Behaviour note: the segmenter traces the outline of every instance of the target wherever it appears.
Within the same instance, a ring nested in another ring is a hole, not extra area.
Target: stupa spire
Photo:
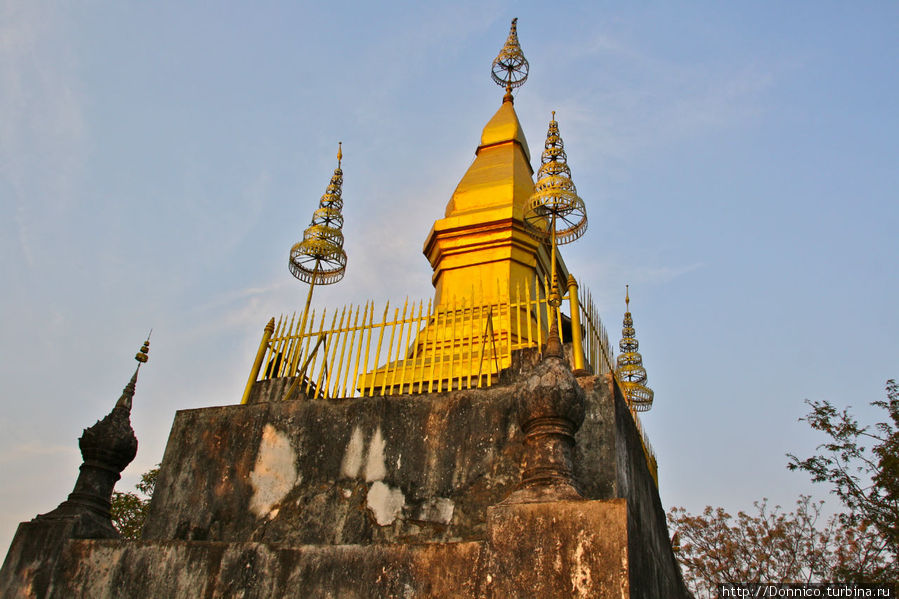
[[[136,455],[138,443],[130,422],[130,413],[138,372],[142,364],[148,362],[149,336],[135,357],[139,364],[122,394],[109,414],[84,431],[78,442],[83,460],[74,488],[66,500],[51,512],[37,516],[34,520],[69,520],[74,524],[73,537],[78,538],[119,538],[120,534],[112,525],[110,513],[110,502],[114,487],[122,472]]]
[[[529,67],[520,46],[517,34],[517,18],[514,18],[511,23],[509,35],[503,47],[493,62],[491,76],[495,83],[505,88],[506,92],[503,102],[513,102],[511,91],[515,88],[520,87],[527,79]]]
[[[342,193],[343,172],[341,168],[342,158],[342,142],[339,142],[337,156],[338,164],[324,193],[320,200],[319,208],[314,211],[311,224],[304,231],[302,241],[294,244],[290,251],[289,264],[290,272],[298,279],[309,284],[305,305],[302,314],[299,331],[305,333],[313,291],[316,284],[326,285],[339,282],[344,277],[347,259],[343,245],[344,239],[342,231],[343,220],[342,211],[343,204]],[[298,377],[286,394],[285,399],[290,398],[299,383]],[[290,366],[290,376],[296,374],[298,353]],[[247,400],[251,384],[255,377],[255,372],[249,382],[242,401]]]
[[[619,346],[621,352],[617,358],[617,367],[616,372],[625,392],[628,403],[635,411],[642,412],[647,411],[651,408],[654,397],[654,391],[646,386],[647,374],[642,362],[642,356],[638,351],[639,345],[633,325],[633,319],[629,307],[629,285],[626,285],[626,310],[623,321],[622,336]]]
[[[149,340],[152,333],[152,329],[139,351],[135,356],[135,360],[139,362],[130,380],[124,389],[122,394],[116,404],[115,408],[125,408],[129,413],[132,407],[132,402],[136,387],[136,383],[140,366],[147,362],[149,358],[148,354],[149,350]]]
[[[587,221],[585,206],[573,183],[557,121],[553,110],[537,176],[538,180],[525,212],[524,219],[531,233],[550,244],[551,266],[551,287],[547,299],[550,306],[556,308],[561,305],[556,264],[556,246],[569,243],[579,238],[586,231]],[[545,355],[562,355],[556,319],[552,318]]]
[[[534,188],[533,173],[527,141],[511,100],[511,91],[523,84],[527,77],[528,65],[519,45],[516,24],[513,20],[506,42],[492,64],[492,79],[507,91],[506,97],[483,129],[475,154],[475,158],[459,182],[446,206],[444,217],[436,221],[428,235],[423,249],[434,271],[432,281],[436,289],[435,302],[442,306],[452,302],[453,297],[493,301],[513,295],[518,287],[524,288],[534,277],[546,258],[523,225],[523,214]],[[480,280],[497,282],[475,293],[473,283]]]
[[[547,134],[534,192],[529,202],[529,217],[525,217],[535,230],[546,229],[545,223],[554,215],[556,219],[555,243],[561,245],[572,242],[584,234],[587,227],[586,212],[584,202],[577,194],[577,190],[573,182],[558,124],[553,110]]]
[[[343,248],[342,183],[342,142],[340,142],[337,155],[338,165],[320,201],[319,208],[314,212],[310,226],[305,229],[302,240],[291,248],[289,263],[290,272],[298,279],[311,285],[336,283],[344,277],[346,264],[346,254]]]

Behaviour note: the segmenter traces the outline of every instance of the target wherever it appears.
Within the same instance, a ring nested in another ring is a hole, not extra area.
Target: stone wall
[[[165,542],[138,542],[126,544],[106,541],[74,541],[68,544],[48,596],[62,598],[83,597],[98,598],[109,597],[187,599],[206,597],[265,599],[276,597],[300,597],[304,599],[411,598],[435,597],[473,599],[487,596],[476,573],[481,569],[483,548],[481,543],[410,545],[286,547],[257,543]]]
[[[484,539],[485,508],[501,500],[518,481],[520,441],[509,391],[496,389],[430,395],[324,401],[297,400],[181,411],[176,415],[144,534],[145,539],[248,541],[295,544],[357,544],[400,541],[424,542]]]
[[[418,396],[395,396],[346,400],[267,402],[177,412],[144,534],[145,539],[167,539],[322,544],[483,540],[487,508],[505,498],[520,480],[522,434],[517,423],[509,385],[487,389]],[[617,407],[608,385],[593,377],[581,377],[580,382],[587,390],[587,418],[577,434],[575,473],[581,493],[590,500],[626,497],[636,478],[655,486],[645,470],[632,474],[633,462],[642,463],[642,449],[625,444],[622,428],[630,417],[619,397]],[[633,498],[634,505],[643,503],[643,495]]]
[[[74,540],[61,523],[51,530],[34,522],[21,525],[0,575],[0,595],[7,597],[371,597],[578,597],[687,598],[669,542],[665,518],[633,419],[608,379],[584,375],[576,380],[585,391],[585,419],[576,435],[572,461],[575,485],[584,499],[504,503],[521,480],[524,436],[518,425],[512,384],[450,393],[365,399],[264,401],[282,394],[284,381],[257,384],[252,404],[178,411],[170,436],[142,541]],[[534,360],[526,356],[506,378],[520,380]]]
[[[290,546],[248,542],[67,540],[49,576],[38,584],[0,585],[4,597],[101,598],[107,597],[192,599],[199,597],[373,599],[396,598],[508,599],[513,598],[544,599],[567,597],[582,599],[660,598],[677,599],[686,596],[676,587],[665,587],[655,594],[633,573],[628,550],[628,519],[625,499],[598,501],[562,501],[547,503],[503,504],[490,508],[486,530],[488,540],[456,543]]]

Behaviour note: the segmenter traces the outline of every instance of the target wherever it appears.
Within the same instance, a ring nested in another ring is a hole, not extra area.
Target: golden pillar
[[[585,361],[583,347],[583,339],[580,318],[580,308],[578,294],[578,285],[573,275],[569,275],[567,282],[568,287],[572,335],[572,350],[573,358],[572,369],[576,372],[582,372],[585,368]]]
[[[247,404],[249,396],[260,372],[262,363],[271,337],[274,332],[275,326],[275,319],[272,317],[264,329],[264,333],[255,357],[247,383],[240,404]]]

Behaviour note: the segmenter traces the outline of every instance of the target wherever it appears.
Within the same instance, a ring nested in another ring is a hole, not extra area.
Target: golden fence
[[[244,397],[244,403],[255,380],[301,376],[300,391],[309,398],[359,397],[405,393],[428,393],[459,389],[490,386],[495,383],[500,372],[511,365],[513,352],[520,349],[541,347],[546,340],[549,318],[556,318],[563,344],[572,340],[584,363],[573,365],[602,375],[612,369],[610,343],[589,292],[579,292],[572,278],[564,300],[568,299],[571,317],[548,305],[539,281],[519,287],[512,298],[490,303],[463,300],[437,306],[419,301],[391,308],[389,300],[382,310],[377,310],[373,302],[310,313],[306,318],[301,315],[282,316],[267,327]]]
[[[256,380],[297,377],[283,399],[296,398],[300,393],[307,398],[339,398],[412,393],[428,393],[495,385],[502,370],[512,365],[513,351],[543,347],[551,319],[555,317],[563,344],[571,342],[572,367],[599,375],[611,372],[623,396],[627,397],[614,374],[613,351],[589,290],[581,290],[572,276],[562,301],[567,301],[568,315],[548,304],[545,292],[548,282],[536,280],[518,287],[512,297],[490,303],[461,300],[439,305],[405,301],[401,307],[387,304],[379,311],[373,302],[281,317],[268,323],[241,402],[246,403]],[[656,476],[656,460],[636,412],[631,410],[643,443],[650,471]]]

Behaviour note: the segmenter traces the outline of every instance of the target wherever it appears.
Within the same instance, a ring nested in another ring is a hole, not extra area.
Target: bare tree
[[[675,532],[672,541],[676,555],[682,566],[685,582],[696,597],[714,597],[716,584],[730,582],[812,582],[829,580],[837,559],[835,552],[844,532],[835,518],[818,528],[822,502],[815,503],[807,496],[800,496],[794,512],[784,512],[779,505],[770,510],[766,499],[754,503],[755,513],[749,514],[741,511],[734,517],[723,509],[709,506],[699,515],[688,514],[683,508],[675,507],[668,512],[669,528]]]
[[[839,518],[846,530],[854,530],[865,551],[856,550],[841,574],[841,579],[863,582],[891,582],[899,579],[899,437],[899,388],[893,379],[886,382],[886,400],[875,401],[870,404],[887,412],[888,420],[869,426],[862,426],[846,407],[840,412],[828,401],[807,401],[812,411],[803,419],[814,429],[827,435],[830,439],[817,447],[818,454],[802,460],[791,454],[788,469],[808,472],[814,482],[826,483],[847,509]]]

